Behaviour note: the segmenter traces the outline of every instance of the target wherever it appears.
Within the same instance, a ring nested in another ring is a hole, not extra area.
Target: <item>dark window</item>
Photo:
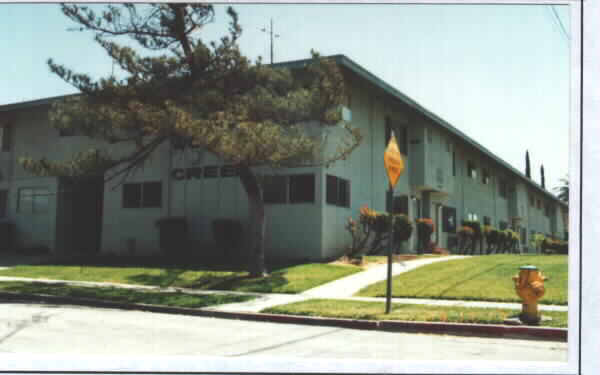
[[[394,198],[394,204],[393,213],[398,214],[403,214],[408,215],[408,207],[409,197],[406,195],[402,195],[404,196],[399,196]]]
[[[531,207],[535,207],[535,199],[533,195],[531,194],[529,194],[529,198],[530,204]]]
[[[537,208],[540,209],[541,209],[541,200],[538,199],[537,202]]]
[[[263,193],[263,202],[267,204],[282,204],[287,202],[287,177],[285,176],[275,175],[277,176],[265,176],[264,182]]]
[[[391,124],[391,120],[389,117],[385,117],[385,141],[384,148],[387,147],[388,144],[391,138],[391,130],[392,132]]]
[[[60,129],[59,130],[59,136],[62,137],[66,137],[75,136],[75,132],[74,129],[70,128],[62,128]]]
[[[338,190],[337,177],[329,175],[327,175],[326,178],[326,185],[327,190],[326,195],[326,202],[329,204],[336,204],[337,202]]]
[[[453,151],[452,154],[452,175],[455,176],[456,176],[456,158],[455,151]]]
[[[11,150],[12,136],[12,129],[13,129],[11,125],[6,125],[2,127],[0,127],[1,147],[1,151],[6,152]]]
[[[476,179],[477,175],[475,164],[471,161],[468,161],[467,164],[467,173],[468,177],[473,178],[471,179]]]
[[[221,177],[232,177],[237,176],[239,175],[237,166],[227,165],[221,167]]]
[[[141,206],[142,192],[142,188],[141,184],[137,183],[128,183],[123,185],[123,208],[140,208]]]
[[[482,180],[483,184],[489,184],[490,179],[489,172],[487,170],[483,170],[482,176]]]
[[[161,182],[147,182],[143,183],[142,190],[142,207],[150,208],[151,207],[161,207],[162,199],[162,186]]]
[[[408,155],[408,130],[405,126],[400,129],[399,150],[403,155]]]
[[[349,181],[344,179],[329,175],[326,175],[327,183],[326,202],[329,204],[345,207],[350,207],[350,185]]]
[[[218,177],[219,169],[219,167],[217,166],[207,166],[205,167],[204,168],[204,177],[207,178],[213,178]]]
[[[128,183],[123,185],[123,208],[146,208],[161,207],[162,199],[162,182],[147,182],[145,183]]]
[[[442,230],[447,233],[456,233],[456,208],[452,207],[442,206]]]
[[[314,174],[303,174],[301,175],[293,175],[289,176],[289,190],[290,203],[313,203],[315,200],[315,179]]]
[[[499,228],[500,230],[504,230],[507,229],[508,225],[508,223],[504,221],[500,221],[499,224]]]
[[[427,134],[428,138],[428,143],[431,144],[433,143],[433,133],[432,129],[426,129]]]
[[[525,228],[521,228],[521,243],[524,245],[528,244],[527,243],[527,232]]]
[[[0,218],[2,218],[6,217],[7,209],[8,190],[0,190]]]
[[[506,198],[507,196],[507,186],[506,181],[501,180],[499,184],[499,194],[501,197]]]
[[[490,217],[484,216],[483,221],[484,221],[484,225],[491,225],[491,222]]]

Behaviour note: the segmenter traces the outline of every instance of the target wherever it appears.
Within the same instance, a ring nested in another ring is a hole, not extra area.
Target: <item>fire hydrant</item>
[[[515,276],[512,278],[515,284],[515,289],[518,296],[523,300],[522,307],[522,312],[519,319],[524,323],[529,324],[537,324],[541,319],[538,310],[538,305],[537,301],[544,295],[545,291],[544,282],[547,278],[543,276],[536,266],[529,265],[520,267],[519,275]]]

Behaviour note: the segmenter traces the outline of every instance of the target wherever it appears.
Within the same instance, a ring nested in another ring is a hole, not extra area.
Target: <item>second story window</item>
[[[484,169],[482,173],[482,183],[486,185],[489,184],[490,180],[489,170]]]
[[[11,151],[12,147],[12,133],[13,127],[10,125],[6,125],[1,127],[0,128],[0,151],[5,152]]]
[[[472,161],[468,161],[467,164],[467,174],[469,178],[476,179],[477,177],[477,173],[475,165]]]
[[[390,117],[386,116],[385,119],[385,140],[384,149],[386,148],[391,138],[391,134],[392,128],[391,121]]]
[[[508,193],[508,189],[506,181],[502,180],[501,180],[499,184],[499,195],[503,198],[507,198]]]

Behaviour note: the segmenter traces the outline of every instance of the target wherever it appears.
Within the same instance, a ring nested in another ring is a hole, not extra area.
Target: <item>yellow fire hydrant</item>
[[[544,295],[545,291],[544,282],[547,278],[543,276],[536,266],[521,266],[518,275],[512,278],[515,284],[515,289],[518,296],[523,300],[522,307],[522,312],[519,319],[524,323],[529,324],[538,324],[541,318],[538,311],[538,305],[537,301]]]

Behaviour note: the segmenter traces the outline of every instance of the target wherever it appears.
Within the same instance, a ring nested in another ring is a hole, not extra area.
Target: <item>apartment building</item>
[[[412,218],[431,217],[437,226],[434,238],[440,247],[451,248],[456,244],[456,231],[462,220],[473,219],[502,228],[516,225],[525,246],[534,232],[564,237],[567,230],[567,205],[462,132],[343,55],[332,56],[342,68],[349,94],[344,116],[363,133],[363,142],[347,160],[338,162],[328,168],[320,167],[286,169],[256,168],[264,180],[267,226],[266,249],[268,258],[324,260],[340,255],[351,240],[344,227],[349,216],[357,217],[362,204],[383,212],[389,207]],[[143,169],[135,173],[123,184],[112,182],[104,184],[101,178],[90,179],[84,188],[75,189],[66,178],[33,176],[21,169],[16,160],[19,156],[44,157],[51,160],[65,160],[76,152],[95,145],[96,141],[78,135],[61,133],[49,125],[48,114],[52,102],[61,98],[49,98],[0,106],[0,216],[15,224],[17,246],[44,246],[57,253],[107,253],[147,255],[160,252],[157,219],[175,216],[185,217],[190,228],[188,252],[208,254],[216,251],[210,223],[217,218],[238,218],[247,229],[248,202],[234,166],[226,165],[214,155],[200,149],[181,151],[168,144],[161,145]],[[407,168],[396,186],[393,198],[387,196],[388,181],[383,165],[383,152],[393,130]],[[307,64],[307,59],[277,65],[293,68]],[[416,241],[414,237],[405,246],[406,252],[415,251]],[[329,139],[335,140],[337,129],[329,129]],[[114,147],[124,149],[131,146],[124,144]]]

